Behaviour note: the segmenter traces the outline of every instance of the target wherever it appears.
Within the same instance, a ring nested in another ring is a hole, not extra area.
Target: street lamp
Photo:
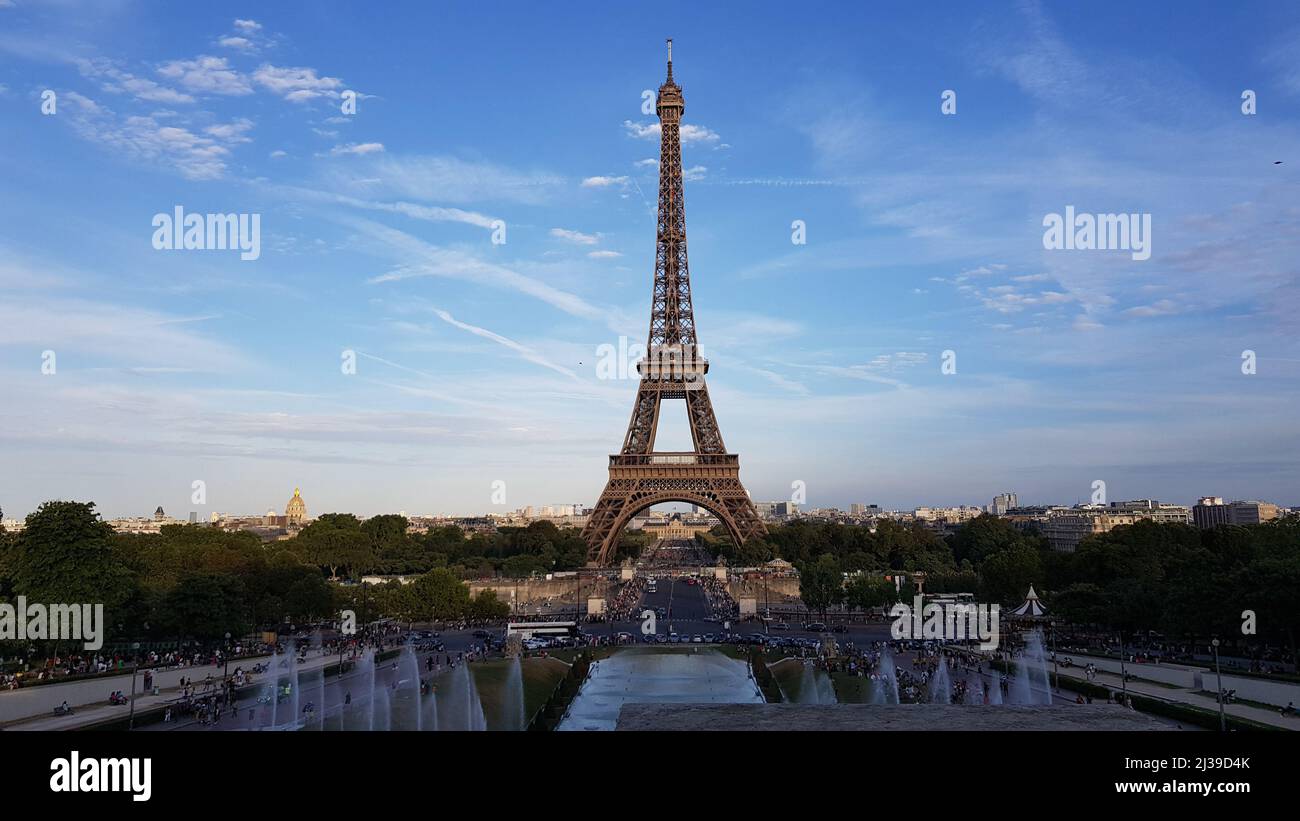
[[[1127,676],[1124,661],[1124,644],[1122,631],[1119,632],[1119,649],[1121,669],[1121,675],[1123,694],[1124,699],[1127,700]]]
[[[1055,644],[1055,621],[1053,619],[1049,621],[1051,640],[1051,647],[1054,669],[1053,674],[1054,680],[1053,689],[1059,693],[1059,670],[1057,654]]]
[[[582,567],[576,570],[577,578],[577,591],[575,599],[575,616],[574,618],[575,624],[580,625],[581,621],[582,580]]]
[[[765,565],[763,569],[764,595],[765,605],[765,633],[768,624],[771,618],[770,607],[770,598],[768,584],[768,576],[769,568]]]
[[[139,643],[136,642],[132,644],[132,650],[137,651],[132,668],[132,676],[128,731],[132,730],[134,725],[135,680],[139,665],[139,660],[138,653]]]
[[[1222,683],[1218,649],[1220,645],[1219,639],[1215,638],[1211,642],[1214,654],[1218,693],[1220,725],[1221,732],[1226,731],[1226,721],[1224,709],[1224,694]]]

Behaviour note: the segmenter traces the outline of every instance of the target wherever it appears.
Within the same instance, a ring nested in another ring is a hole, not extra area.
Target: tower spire
[[[667,41],[667,83],[673,83],[672,68],[672,38],[667,38],[666,43]]]

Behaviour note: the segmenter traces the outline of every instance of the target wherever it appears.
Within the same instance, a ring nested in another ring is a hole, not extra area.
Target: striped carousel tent
[[[1040,601],[1031,585],[1024,603],[1010,612],[1009,615],[1015,618],[1030,619],[1045,618],[1047,615],[1047,611]]]

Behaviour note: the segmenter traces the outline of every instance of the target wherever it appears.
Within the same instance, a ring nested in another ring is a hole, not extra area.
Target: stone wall
[[[924,704],[882,705],[851,704],[805,705],[784,703],[754,704],[670,704],[628,703],[621,708],[616,730],[697,731],[910,731],[940,730],[989,731],[1060,730],[1137,731],[1174,730],[1169,724],[1118,705],[1074,705],[974,706]]]
[[[788,605],[799,603],[799,578],[791,576],[773,576],[768,578],[765,592],[764,581],[761,577],[747,578],[732,576],[728,584],[728,591],[733,598],[738,600],[742,597],[754,597],[760,609],[764,608],[769,600],[772,608],[782,608]]]
[[[494,590],[499,600],[509,603],[514,602],[517,589],[519,605],[524,606],[538,605],[549,599],[553,609],[559,605],[566,605],[571,608],[576,600],[579,592],[579,583],[577,577],[562,577],[549,580],[542,579],[513,581],[505,579],[467,582],[472,597],[484,590]],[[581,586],[582,596],[612,597],[611,583],[605,579],[583,578]]]

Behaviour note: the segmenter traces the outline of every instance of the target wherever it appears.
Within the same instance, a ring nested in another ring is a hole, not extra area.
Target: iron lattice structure
[[[655,504],[674,501],[696,504],[718,517],[737,545],[767,532],[739,478],[739,456],[726,451],[704,379],[709,363],[700,355],[693,314],[687,253],[680,133],[684,102],[681,89],[673,80],[670,39],[666,82],[659,88],[656,109],[662,127],[656,253],[651,314],[646,357],[637,364],[640,382],[622,452],[610,457],[609,480],[584,528],[589,562],[601,566],[610,563],[620,533],[634,515]],[[663,399],[685,399],[693,446],[692,452],[657,452],[653,449]]]

